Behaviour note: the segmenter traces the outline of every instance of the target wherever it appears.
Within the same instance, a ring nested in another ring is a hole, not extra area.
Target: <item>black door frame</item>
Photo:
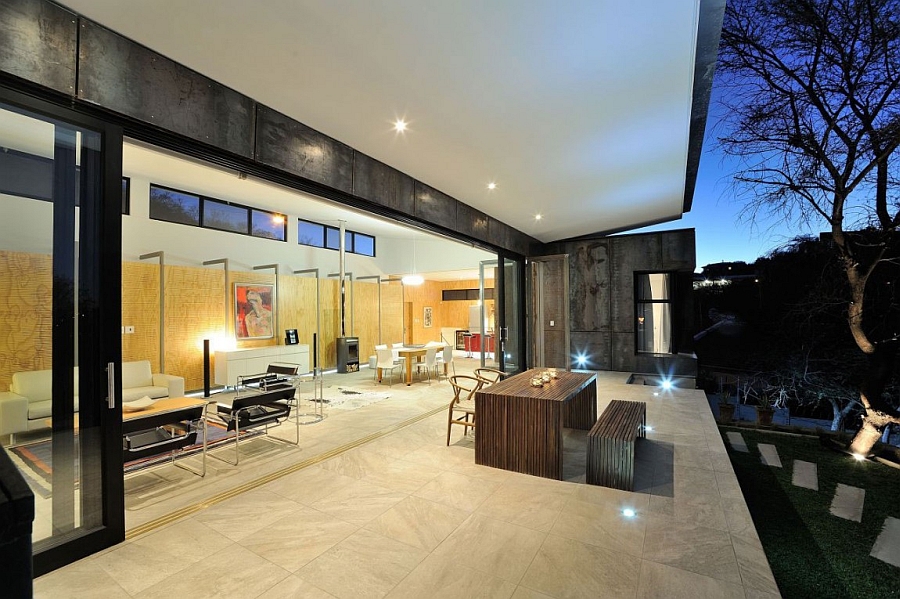
[[[506,371],[506,348],[508,337],[509,325],[506,307],[508,291],[515,295],[515,300],[519,308],[514,331],[516,336],[515,345],[517,352],[515,359],[518,366],[516,372],[523,372],[527,363],[527,349],[525,341],[526,312],[525,297],[525,264],[526,260],[522,257],[505,251],[499,251],[497,257],[498,264],[495,297],[495,302],[498,318],[498,346],[500,370]],[[516,265],[518,283],[513,290],[507,290],[506,271],[506,260],[512,260]]]
[[[63,540],[33,556],[34,575],[39,576],[120,542],[125,539],[124,496],[124,479],[122,473],[121,420],[121,335],[121,234],[122,128],[72,109],[0,85],[0,102],[43,116],[101,133],[101,148],[96,165],[101,171],[102,198],[98,203],[80,207],[80,231],[78,275],[78,321],[79,395],[84,403],[89,394],[105,398],[107,394],[106,364],[115,363],[114,407],[107,410],[105,402],[97,414],[78,413],[82,426],[98,425],[100,434],[94,437],[98,440],[102,474],[100,482],[102,523],[99,528],[74,535],[71,540]],[[54,379],[54,389],[71,385],[75,354],[73,344],[64,342],[75,334],[71,316],[76,308],[72,295],[54,291],[53,303],[54,341],[53,353]],[[57,261],[74,264],[74,245],[63,247],[56,243],[56,236],[66,234],[61,227],[54,227],[54,273],[56,277]],[[54,415],[71,421],[71,411],[67,417],[54,400]],[[69,219],[65,225],[75,227],[75,222]],[[83,155],[83,160],[93,159]],[[85,180],[82,185],[92,184]]]

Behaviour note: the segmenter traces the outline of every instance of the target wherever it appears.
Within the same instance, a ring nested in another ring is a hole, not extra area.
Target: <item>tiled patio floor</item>
[[[417,419],[450,403],[451,392],[448,383],[393,385],[391,399],[350,412],[331,411],[324,422],[301,428],[301,447],[291,448],[262,439],[250,441],[239,469],[210,461],[210,474],[203,480],[167,465],[126,479],[128,529],[148,531],[106,551],[37,579],[35,597],[62,597],[260,597],[406,597],[417,598],[469,597],[561,598],[580,597],[753,598],[778,597],[778,591],[703,391],[626,385],[627,373],[598,373],[599,410],[612,398],[647,401],[649,440],[638,443],[635,493],[584,485],[584,432],[568,431],[565,481],[555,481],[478,466],[474,462],[474,444],[455,426],[450,448],[445,446],[446,410]],[[375,388],[369,371],[353,375],[332,375],[328,384]],[[264,475],[301,464],[306,466],[261,485],[248,484]],[[179,509],[184,517],[159,526],[153,520]],[[474,361],[456,360],[459,373],[475,368]],[[231,497],[225,491],[241,484],[250,489]],[[631,520],[621,513],[626,506],[637,513]]]

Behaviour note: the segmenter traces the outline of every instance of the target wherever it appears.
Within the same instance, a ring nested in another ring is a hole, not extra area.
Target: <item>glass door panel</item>
[[[479,270],[479,279],[480,317],[477,322],[470,322],[469,331],[473,336],[471,343],[480,354],[480,362],[482,366],[500,369],[500,353],[497,349],[498,314],[496,309],[500,291],[498,285],[497,269],[498,265],[498,260],[480,261]],[[494,287],[494,293],[492,299],[487,299],[486,289]]]
[[[501,361],[500,370],[511,373],[518,372],[524,369],[522,362],[523,337],[524,333],[522,325],[524,318],[522,307],[521,295],[523,266],[521,261],[503,258],[503,265],[502,284],[503,290],[502,303],[502,316],[503,322],[500,329],[499,342],[503,350],[498,352]]]
[[[103,134],[0,102],[0,283],[4,292],[0,297],[0,388],[9,392],[0,394],[0,439],[35,493],[35,519],[32,533],[36,574],[78,557],[90,546],[97,546],[97,533],[108,535],[110,495],[118,488],[103,477],[117,468],[121,480],[121,444],[117,459],[104,432],[116,429],[107,400],[107,383],[106,362],[118,354],[118,347],[105,347],[103,331],[117,326],[118,314],[104,314],[102,265],[104,168],[102,160]],[[67,548],[73,559],[66,560],[60,551]],[[108,234],[117,241],[115,226]],[[43,554],[57,556],[49,560],[39,558]]]

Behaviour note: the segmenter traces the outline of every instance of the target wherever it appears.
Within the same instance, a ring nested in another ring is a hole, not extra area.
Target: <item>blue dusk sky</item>
[[[799,235],[818,235],[819,231],[802,227],[796,222],[786,223],[777,218],[758,218],[755,223],[743,214],[744,205],[731,194],[732,175],[737,169],[737,162],[724,154],[718,146],[717,138],[721,133],[720,116],[722,108],[717,99],[717,90],[714,82],[704,142],[691,211],[684,214],[682,219],[627,232],[629,233],[691,228],[696,229],[696,264],[698,273],[706,264],[727,261],[743,261],[749,263],[779,247]],[[824,230],[824,222],[814,223]]]

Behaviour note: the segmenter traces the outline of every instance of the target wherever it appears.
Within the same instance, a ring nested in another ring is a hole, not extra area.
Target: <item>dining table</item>
[[[541,375],[545,369],[540,368],[529,370],[482,388],[475,393],[476,412],[475,463],[548,478],[561,479],[563,472],[563,428],[590,430],[597,419],[596,373],[557,371],[557,378],[542,383],[540,387],[532,386],[532,379]]]
[[[406,359],[405,372],[405,381],[407,386],[412,385],[412,373],[414,365],[424,361],[427,351],[432,347],[436,348],[436,352],[441,352],[448,344],[433,344],[428,346],[423,345],[405,346],[399,348],[395,348],[399,357]],[[448,365],[444,362],[444,375],[448,373]]]

